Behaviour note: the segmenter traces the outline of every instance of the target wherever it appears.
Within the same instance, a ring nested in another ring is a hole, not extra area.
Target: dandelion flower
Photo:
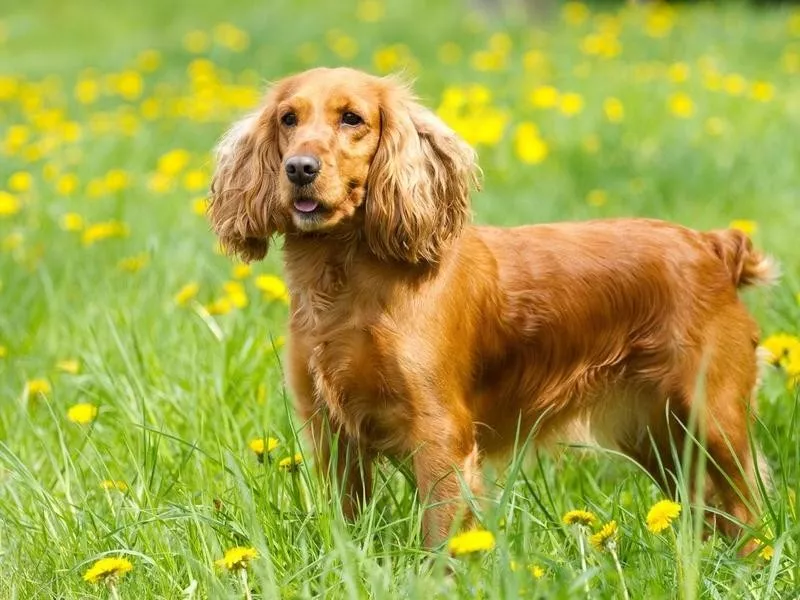
[[[30,173],[23,171],[18,171],[11,175],[8,180],[8,186],[11,191],[19,193],[29,191],[33,184],[33,178]]]
[[[258,557],[258,553],[256,549],[252,547],[240,547],[239,546],[228,549],[222,558],[214,562],[218,567],[230,570],[238,570],[247,568],[249,562]]]
[[[529,96],[529,100],[532,105],[537,108],[553,108],[558,105],[559,97],[559,92],[555,87],[549,86],[539,86],[533,90]]]
[[[599,550],[606,549],[611,544],[615,543],[617,534],[617,526],[616,521],[611,521],[606,524],[596,533],[590,537],[590,543]]]
[[[566,525],[573,525],[590,526],[596,521],[596,517],[592,512],[581,510],[571,510],[564,514],[561,521]]]
[[[455,556],[459,556],[482,551],[489,551],[495,548],[495,539],[493,534],[489,531],[479,529],[475,529],[463,533],[450,539],[448,543],[448,549],[451,554]]]
[[[271,437],[266,438],[258,438],[251,440],[248,444],[249,448],[257,455],[260,457],[271,452],[279,446],[279,441]]]
[[[263,292],[266,299],[271,300],[279,300],[288,301],[288,291],[286,285],[279,277],[272,275],[259,275],[254,281],[256,287]]]
[[[534,124],[529,122],[523,122],[517,127],[514,138],[515,149],[518,157],[522,162],[529,164],[537,164],[542,162],[548,155],[549,151],[547,143],[539,136],[538,130]]]
[[[197,197],[192,202],[192,212],[200,216],[205,216],[207,211],[208,203],[208,199],[205,197]]]
[[[74,375],[78,373],[80,369],[80,362],[76,359],[65,359],[63,360],[59,360],[56,364],[56,368],[60,371],[69,374]]]
[[[97,223],[89,226],[84,230],[81,238],[82,242],[85,246],[90,246],[100,241],[117,237],[124,237],[128,235],[128,229],[127,225],[121,222],[112,220],[112,221]]]
[[[668,102],[670,112],[675,116],[679,118],[690,118],[694,113],[694,104],[690,96],[683,92],[679,92],[671,95]]]
[[[133,569],[131,562],[124,558],[116,557],[108,557],[96,561],[90,569],[86,571],[83,577],[85,581],[92,583],[111,582],[121,577]]]
[[[618,99],[613,97],[609,97],[604,100],[603,109],[606,117],[609,122],[616,123],[623,121],[625,113],[623,103]]]
[[[297,469],[303,462],[303,457],[301,453],[296,453],[294,456],[286,457],[280,460],[278,464],[278,468],[288,471],[292,471]]]
[[[739,219],[730,222],[729,227],[743,232],[749,236],[755,234],[758,228],[757,222],[752,220]]]
[[[647,514],[646,521],[647,528],[653,533],[660,533],[669,527],[674,519],[678,517],[681,511],[681,505],[671,500],[662,500],[653,505]]]
[[[72,212],[63,215],[60,222],[61,228],[65,231],[79,231],[83,229],[84,224],[83,217],[79,214]]]
[[[238,264],[233,267],[232,274],[234,279],[238,279],[239,280],[244,279],[250,276],[252,272],[252,267],[247,264]]]
[[[51,387],[48,381],[44,379],[34,379],[28,381],[27,384],[28,395],[33,396],[41,394],[44,395],[51,393]]]
[[[8,353],[6,346],[0,345],[0,359],[2,359],[6,357]]]
[[[208,34],[201,30],[194,30],[185,34],[182,41],[184,48],[191,53],[198,54],[206,51],[210,44],[210,38]]]
[[[361,21],[370,23],[382,20],[385,14],[385,7],[383,3],[376,0],[363,0],[357,5],[356,18]]]
[[[545,573],[544,569],[540,566],[533,564],[529,566],[529,571],[534,579],[541,579]]]
[[[11,216],[17,214],[21,207],[20,201],[10,193],[0,190],[0,217],[5,216]]]
[[[211,302],[205,306],[206,311],[211,315],[224,315],[230,313],[236,305],[228,298],[224,297]]]
[[[104,480],[100,482],[100,487],[105,490],[115,490],[121,492],[125,492],[128,490],[128,486],[126,482],[121,480]]]
[[[193,299],[195,298],[199,291],[200,287],[197,282],[190,282],[182,287],[175,295],[173,300],[177,306],[184,306]]]
[[[584,105],[583,97],[577,93],[566,93],[560,98],[559,108],[562,114],[571,117],[581,112]]]
[[[756,542],[761,548],[758,555],[761,558],[766,561],[770,561],[774,555],[774,549],[772,545],[764,543],[763,541],[756,539]]]
[[[119,261],[117,267],[122,271],[130,273],[136,273],[143,269],[147,264],[149,260],[149,256],[145,253],[143,253],[138,255],[125,258]]]
[[[792,353],[800,353],[800,338],[793,335],[782,333],[778,333],[769,336],[762,342],[761,346],[766,349],[769,354],[769,359],[770,363],[775,365],[780,364],[786,360]]]
[[[98,407],[90,403],[79,403],[70,407],[67,412],[67,417],[69,421],[82,425],[89,424],[96,419],[98,412]]]

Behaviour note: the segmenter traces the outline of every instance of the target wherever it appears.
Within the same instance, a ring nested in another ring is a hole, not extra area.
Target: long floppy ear
[[[371,251],[379,258],[413,263],[438,261],[445,244],[459,233],[470,217],[470,190],[478,182],[475,151],[433,113],[419,104],[406,87],[387,78],[381,108],[381,138],[368,175],[365,208],[365,236]]]
[[[275,91],[268,93],[264,108],[235,124],[221,140],[216,149],[216,169],[211,182],[211,200],[207,212],[211,225],[226,252],[238,255],[246,262],[262,259],[266,255],[270,237],[280,228],[276,211],[278,200],[278,186],[281,164],[277,136]]]

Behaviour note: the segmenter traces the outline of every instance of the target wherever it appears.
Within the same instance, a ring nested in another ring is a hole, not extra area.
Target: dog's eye
[[[346,125],[352,126],[356,126],[361,124],[365,121],[357,114],[353,112],[348,111],[343,113],[341,119],[342,123]]]
[[[296,114],[292,112],[288,112],[281,117],[281,121],[283,125],[290,127],[297,125],[297,118]]]

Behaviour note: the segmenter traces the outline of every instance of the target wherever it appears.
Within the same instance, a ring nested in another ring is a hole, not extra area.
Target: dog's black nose
[[[297,186],[301,186],[309,184],[316,178],[321,168],[321,163],[317,157],[309,155],[296,155],[285,160],[285,171],[290,181]]]

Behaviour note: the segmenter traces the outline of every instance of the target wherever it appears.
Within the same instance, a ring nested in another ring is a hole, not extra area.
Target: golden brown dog
[[[699,413],[697,435],[709,455],[709,481],[703,493],[719,500],[732,518],[722,525],[727,534],[754,520],[754,466],[747,435],[757,377],[758,328],[738,297],[737,289],[770,280],[771,264],[739,230],[700,232],[655,220],[625,219],[501,229],[469,225],[469,194],[476,179],[475,152],[398,82],[347,69],[316,69],[282,80],[272,87],[259,111],[234,126],[220,144],[208,215],[225,248],[248,261],[264,258],[272,235],[284,236],[285,271],[291,296],[288,382],[323,468],[336,455],[331,471],[345,482],[344,510],[352,512],[370,490],[370,459],[378,452],[411,456],[421,499],[427,503],[423,526],[427,544],[437,544],[449,533],[458,505],[460,476],[476,491],[480,488],[480,458],[510,450],[518,430],[542,440],[582,420],[598,440],[631,456],[671,490],[674,448],[680,453],[692,409]]]

